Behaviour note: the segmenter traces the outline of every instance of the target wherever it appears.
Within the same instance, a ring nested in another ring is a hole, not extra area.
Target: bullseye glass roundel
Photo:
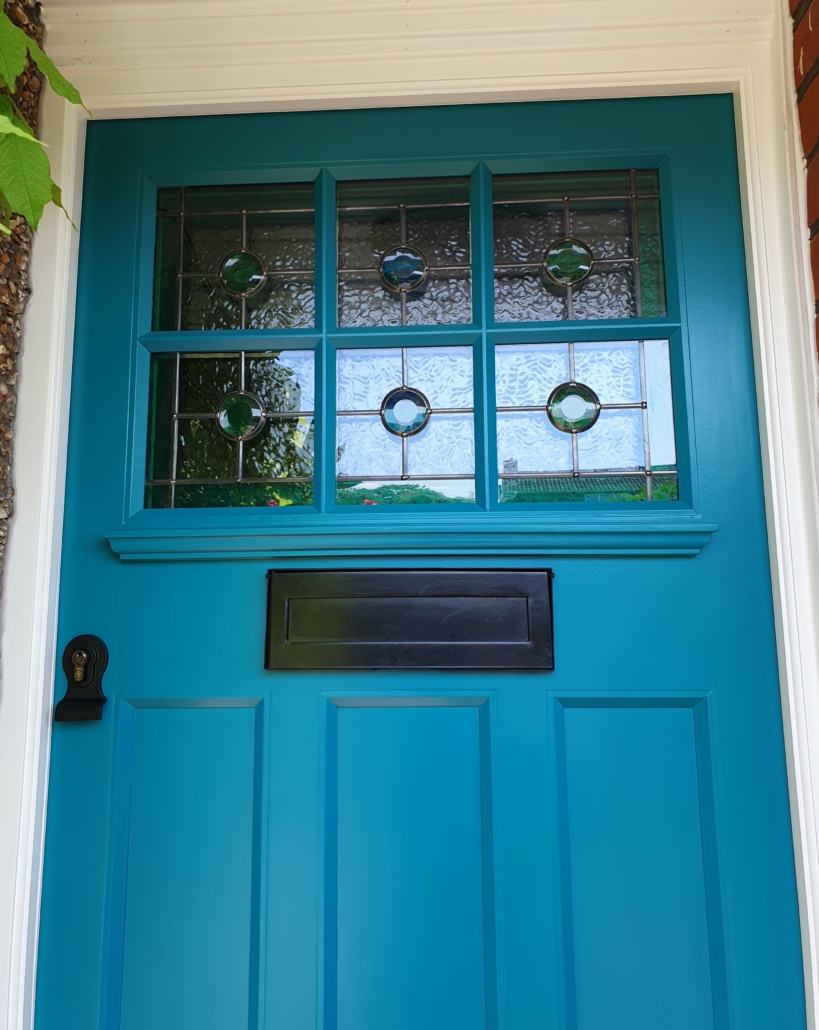
[[[266,281],[267,275],[264,264],[259,256],[250,251],[242,250],[233,253],[227,256],[222,263],[219,274],[220,280],[226,291],[235,296],[248,297],[259,291]]]
[[[382,256],[379,265],[379,274],[383,284],[393,292],[408,293],[420,287],[427,279],[429,269],[426,259],[422,253],[413,247],[403,244],[386,251]]]
[[[601,407],[599,399],[594,391],[581,383],[569,382],[559,386],[552,392],[547,403],[547,413],[551,422],[558,430],[568,433],[578,433],[590,429],[598,419]]]
[[[227,438],[235,441],[251,439],[263,428],[266,415],[264,407],[260,399],[253,394],[245,391],[236,391],[223,397],[216,410],[216,422],[219,429]]]
[[[547,248],[542,261],[543,272],[548,281],[563,287],[576,286],[582,283],[590,274],[594,263],[594,259],[588,247],[580,241],[568,238],[555,241]]]
[[[419,391],[408,388],[399,388],[388,393],[383,400],[381,408],[381,419],[386,429],[394,435],[405,436],[413,435],[421,431],[429,420],[430,408],[427,398]]]

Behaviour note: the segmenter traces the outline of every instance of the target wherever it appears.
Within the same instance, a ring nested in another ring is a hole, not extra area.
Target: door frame
[[[95,96],[86,88],[86,99],[100,117],[126,117],[318,108],[366,107],[728,92],[734,97],[780,677],[799,894],[809,1026],[816,1028],[819,1017],[819,422],[814,322],[807,230],[806,184],[798,132],[790,46],[790,19],[786,0],[758,0],[743,18],[746,31],[731,32],[701,4],[701,32],[681,37],[676,14],[654,30],[650,43],[624,48],[621,24],[634,24],[634,2],[607,3],[606,27],[561,36],[572,60],[556,67],[544,49],[542,76],[488,74],[432,83],[421,52],[404,69],[407,79],[397,86],[319,86],[317,48],[314,84],[292,88],[214,89],[193,77],[194,88],[182,92],[168,69],[126,94],[126,68],[103,75]],[[16,507],[6,559],[2,639],[2,695],[0,699],[0,1012],[10,1030],[30,1030],[32,1024],[55,657],[55,645],[78,237],[54,209],[44,217],[32,255],[33,296],[27,312],[14,457]],[[43,100],[42,129],[56,175],[75,221],[79,222],[85,123],[82,114],[48,93]],[[197,23],[194,3],[158,5],[138,0],[126,15],[151,24],[156,36],[141,47],[143,57],[161,53],[162,18],[178,18],[183,6],[190,33],[190,57],[208,36],[218,40],[227,7],[200,2],[204,17]],[[81,4],[51,7],[52,21],[80,11],[79,37],[111,46],[111,23],[97,23],[99,7]],[[226,81],[241,75],[246,61],[237,49],[234,68],[224,67]],[[492,5],[502,26],[504,3]],[[638,0],[649,22],[650,0]],[[499,33],[498,54],[507,45]]]

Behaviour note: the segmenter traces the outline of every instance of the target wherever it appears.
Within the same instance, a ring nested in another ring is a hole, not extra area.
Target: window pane
[[[424,347],[410,348],[340,350],[337,355],[337,504],[408,504],[474,501],[474,438],[472,349],[467,347]]]
[[[145,506],[151,508],[178,507],[283,506],[312,504],[313,453],[314,355],[312,351],[284,351],[237,354],[154,354],[152,360]]]
[[[657,171],[638,171],[500,176],[493,180],[495,285],[495,321],[500,322],[576,319],[663,317],[666,313]]]
[[[158,191],[153,329],[175,330],[308,327],[314,324],[314,284],[315,244],[313,183],[234,187],[192,187]]]
[[[496,346],[496,385],[499,500],[503,502],[674,500],[678,499],[669,346],[665,340],[569,343]]]
[[[471,323],[470,218],[469,214],[469,179],[463,178],[341,183],[338,187],[338,325],[343,326],[387,326]]]

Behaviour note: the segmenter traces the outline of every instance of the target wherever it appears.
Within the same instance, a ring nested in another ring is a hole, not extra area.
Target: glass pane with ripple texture
[[[199,357],[189,358],[183,356],[180,361],[179,396],[179,411],[185,413],[210,413],[214,411],[225,394],[238,389],[240,380],[240,361],[238,356]]]
[[[471,407],[473,402],[473,353],[470,347],[451,347],[447,348],[408,348],[408,384],[422,392],[427,398],[432,406],[438,408]]]
[[[502,323],[525,321],[552,321],[566,319],[568,314],[567,300],[565,295],[560,295],[545,286],[542,274],[538,271],[529,274],[496,272],[494,288],[495,300],[495,322]]]
[[[644,459],[641,410],[601,411],[599,419],[590,430],[577,435],[579,466],[582,471],[635,469],[643,467]]]
[[[379,416],[339,416],[337,420],[338,433],[337,448],[338,461],[337,472],[339,476],[364,476],[397,477],[401,476],[401,460],[402,446],[400,438],[386,432]]]
[[[469,218],[469,179],[453,178],[340,183],[337,192],[338,216],[338,325],[352,327],[470,323],[472,319]],[[430,268],[429,278],[419,289],[406,295],[406,304],[402,306],[401,298],[383,285],[378,273],[381,255],[404,241],[422,252]]]
[[[555,429],[544,412],[509,412],[498,414],[497,425],[498,469],[499,473],[571,471],[572,464],[571,437]]]
[[[573,291],[574,319],[603,319],[634,318],[636,314],[633,265],[624,265],[619,267],[603,266],[596,267],[585,283]]]
[[[408,473],[413,476],[453,475],[474,474],[474,440],[473,419],[471,415],[437,415],[433,414],[425,428],[419,434],[408,439]]]
[[[570,209],[570,235],[584,242],[591,251],[595,259],[633,258],[630,201],[618,201],[616,206],[609,206],[605,201],[593,202],[576,202]]]
[[[395,348],[374,350],[341,350],[337,352],[337,403],[339,411],[360,410],[379,410],[385,393],[402,385],[402,352]]]
[[[255,186],[192,187],[158,192],[153,328],[157,330],[223,330],[241,328],[299,328],[314,325],[314,296],[313,271],[315,264],[314,187],[312,183]],[[246,299],[246,315],[243,323],[241,300],[226,293],[218,275],[224,259],[245,248],[259,254],[270,277],[259,292]]]
[[[496,402],[499,407],[545,405],[552,390],[569,379],[568,348],[566,344],[546,345],[525,345],[502,345],[495,348],[496,380]]]
[[[619,343],[575,344],[575,381],[585,384],[595,391],[603,403],[639,403],[641,399],[640,389],[639,349],[636,341]]]

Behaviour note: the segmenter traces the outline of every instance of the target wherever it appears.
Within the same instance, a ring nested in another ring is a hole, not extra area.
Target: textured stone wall
[[[32,232],[23,218],[12,217],[11,224],[13,231],[11,237],[0,233],[0,589],[2,589],[2,566],[7,541],[8,521],[12,514],[14,501],[11,477],[18,375],[22,341],[21,323],[29,293],[29,260]],[[16,83],[14,99],[27,121],[36,132],[39,101],[42,82],[40,75],[30,64]],[[41,44],[43,39],[43,28],[39,3],[34,0],[5,0],[5,9],[11,18]]]

